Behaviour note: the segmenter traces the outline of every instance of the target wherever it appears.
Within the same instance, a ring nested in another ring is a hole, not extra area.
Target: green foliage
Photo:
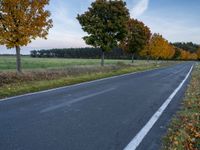
[[[181,49],[180,49],[176,47],[174,47],[175,51],[175,55],[174,53],[173,59],[176,59],[177,60],[181,58]]]
[[[83,30],[88,33],[88,36],[85,36],[84,39],[88,45],[92,45],[92,46],[101,48],[103,52],[107,51],[111,51],[114,47],[116,47],[119,41],[123,39],[126,35],[126,23],[129,17],[129,13],[127,8],[126,7],[126,3],[121,0],[113,0],[115,1],[109,0],[97,0],[91,4],[91,6],[88,11],[81,15],[78,15],[77,18],[81,25]]]
[[[184,43],[186,42],[175,42],[177,43],[173,43],[171,44],[178,48],[182,49],[186,51],[188,51],[192,53],[196,53],[198,49],[200,46],[200,45],[190,42]]]
[[[64,49],[59,49],[41,50],[35,50],[31,51],[31,57],[51,58],[78,58],[95,59],[100,58],[101,50],[100,48],[68,48]],[[105,54],[105,58],[114,59],[128,59],[129,57],[129,55],[125,54],[122,50],[118,48],[114,48],[111,52],[106,52]]]

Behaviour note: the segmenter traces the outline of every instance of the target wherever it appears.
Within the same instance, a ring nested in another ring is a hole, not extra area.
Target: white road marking
[[[99,95],[112,91],[116,89],[117,88],[111,88],[98,92],[84,96],[77,98],[69,101],[63,102],[65,103],[60,103],[60,104],[49,107],[40,111],[40,113],[44,113],[58,109],[63,107],[68,106],[72,104],[86,99]]]
[[[140,144],[145,137],[153,126],[155,124],[162,114],[167,107],[178,92],[182,87],[187,80],[191,73],[193,69],[193,65],[190,70],[184,79],[180,84],[168,98],[158,110],[151,118],[146,124],[137,134],[132,140],[124,149],[125,150],[136,150],[136,149]]]

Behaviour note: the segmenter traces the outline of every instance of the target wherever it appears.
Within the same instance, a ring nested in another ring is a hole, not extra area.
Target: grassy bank
[[[164,139],[164,144],[163,149],[166,150],[200,150],[200,64],[197,64],[193,71],[192,76],[191,82],[187,90],[182,107],[181,111],[179,111],[174,119],[173,119],[171,124],[167,135]]]
[[[52,69],[38,70],[28,71],[26,70],[23,75],[19,76],[14,72],[8,72],[10,71],[0,73],[0,98],[3,98],[22,94],[27,93],[39,91],[49,89],[83,82],[112,76],[117,75],[133,72],[141,71],[146,70],[167,66],[175,63],[173,62],[161,62],[157,64],[154,62],[141,61],[137,61],[136,60],[134,64],[123,63],[125,62],[119,61],[121,62],[116,62],[111,64],[104,67],[96,66],[98,65],[72,66],[73,67],[68,66],[64,68],[60,69]]]

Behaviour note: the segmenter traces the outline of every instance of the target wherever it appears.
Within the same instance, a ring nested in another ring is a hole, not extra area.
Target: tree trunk
[[[150,56],[147,56],[147,62],[151,61],[150,60]]]
[[[20,74],[22,73],[21,66],[21,61],[20,48],[19,46],[16,46],[16,65],[17,73]]]
[[[101,65],[103,68],[104,64],[104,51],[102,49],[101,61]]]
[[[134,53],[132,53],[132,63],[134,63]]]

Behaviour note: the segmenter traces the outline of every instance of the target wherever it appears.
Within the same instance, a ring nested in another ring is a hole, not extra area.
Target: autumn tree
[[[172,59],[175,54],[175,49],[173,45],[172,47],[172,45],[168,43],[169,42],[165,40],[163,47],[161,58],[167,60],[168,59]]]
[[[120,45],[124,51],[131,54],[132,56],[132,64],[134,61],[134,54],[138,52],[140,50],[144,49],[144,48],[149,42],[151,36],[151,32],[149,28],[148,27],[144,25],[144,23],[139,21],[135,19],[129,19],[129,21],[127,23],[127,32],[128,32],[126,36],[123,41],[122,41]]]
[[[181,52],[180,59],[183,60],[189,60],[190,58],[190,52],[187,51],[182,49]]]
[[[170,43],[161,36],[163,35],[157,34],[153,34],[153,36],[152,36],[150,41],[148,47],[143,50],[142,50],[140,54],[144,56],[147,55],[157,60],[160,59],[170,59],[174,56],[175,52],[175,48],[170,44],[168,44]]]
[[[38,37],[47,39],[46,38],[47,35],[49,30],[52,26],[52,20],[48,18],[50,17],[50,12],[46,10],[45,11],[45,6],[49,4],[49,0],[0,0],[0,45],[4,45],[8,48],[15,48],[16,50],[16,62],[17,72],[20,73],[22,72],[21,67],[20,47],[25,46]]]
[[[143,56],[142,57],[147,59],[148,62],[151,57],[152,59],[151,55],[151,52],[149,48],[150,48],[150,43],[148,43],[143,49],[139,51],[139,56]]]
[[[123,40],[126,35],[126,23],[129,18],[129,13],[127,8],[126,7],[126,3],[121,0],[97,0],[91,4],[91,6],[88,11],[81,15],[78,14],[77,18],[82,27],[83,30],[89,34],[83,38],[85,40],[86,44],[91,45],[98,48],[101,48],[102,52],[101,63],[102,66],[104,66],[104,53],[110,51],[115,47],[117,47],[119,41]]]
[[[190,60],[197,60],[198,58],[197,53],[190,53]]]

